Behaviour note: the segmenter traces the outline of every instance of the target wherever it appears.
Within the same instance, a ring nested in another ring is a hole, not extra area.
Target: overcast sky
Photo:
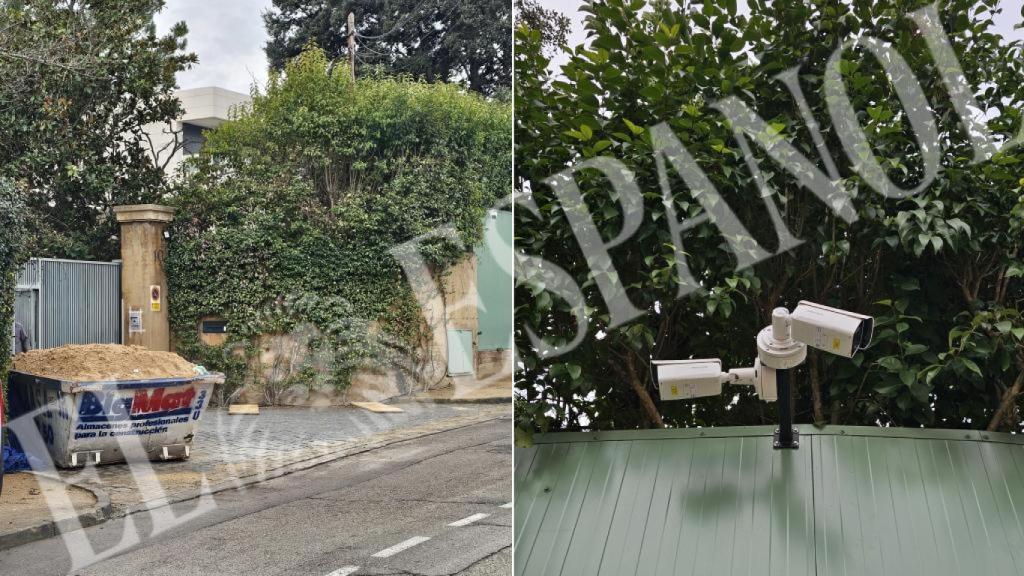
[[[167,0],[166,8],[156,17],[157,28],[163,33],[175,22],[184,20],[189,28],[188,42],[190,50],[198,54],[199,62],[192,70],[179,74],[178,81],[181,88],[192,88],[204,86],[218,86],[247,93],[254,80],[261,88],[267,79],[267,64],[263,49],[267,38],[261,15],[271,6],[271,0]],[[577,9],[580,4],[579,0],[540,0],[541,4],[558,10],[569,16],[572,23],[570,46],[584,41],[582,19]],[[1009,37],[1024,38],[1024,30],[1013,30],[1013,25],[1021,19],[1021,6],[1024,0],[1002,0],[1003,13],[997,21],[999,29]],[[564,61],[564,57],[556,57],[556,64]]]
[[[262,88],[267,80],[267,61],[263,50],[267,37],[261,14],[271,6],[270,0],[167,0],[165,9],[155,19],[159,32],[166,32],[174,22],[185,21],[189,27],[188,42],[189,49],[197,54],[200,62],[190,70],[178,74],[178,85],[184,89],[208,86],[219,86],[247,94],[254,80]]]

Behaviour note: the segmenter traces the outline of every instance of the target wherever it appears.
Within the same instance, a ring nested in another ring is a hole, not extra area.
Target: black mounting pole
[[[778,416],[778,428],[774,435],[774,449],[797,449],[799,445],[798,434],[793,426],[792,405],[792,392],[790,382],[790,369],[777,369],[776,373]]]

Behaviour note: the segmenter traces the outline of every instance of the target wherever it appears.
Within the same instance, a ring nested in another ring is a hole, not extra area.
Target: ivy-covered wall
[[[333,66],[315,47],[293,61],[236,118],[209,132],[204,152],[187,163],[188,174],[176,199],[177,217],[172,227],[167,263],[172,330],[180,353],[229,374],[229,389],[263,376],[251,367],[267,334],[294,334],[310,352],[284,368],[283,385],[300,384],[346,388],[355,372],[370,367],[411,367],[428,335],[414,294],[391,250],[409,240],[453,226],[457,241],[429,240],[419,250],[429,267],[440,272],[470,251],[482,238],[485,211],[511,191],[511,109],[507,103],[490,101],[452,85],[419,83],[390,78],[364,78],[353,84],[343,64]],[[229,338],[224,346],[207,346],[199,341],[198,320],[215,315],[228,321]]]
[[[25,241],[24,218],[24,204],[15,187],[9,182],[0,177],[0,336],[0,379],[0,383],[4,388],[4,397],[6,401],[6,384],[10,361],[11,328],[14,315],[15,287],[16,278],[24,259],[23,245]]]

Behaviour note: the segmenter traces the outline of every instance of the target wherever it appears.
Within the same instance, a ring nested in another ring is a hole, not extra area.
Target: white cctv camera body
[[[722,377],[721,361],[717,359],[704,359],[700,360],[679,360],[653,361],[657,368],[660,396],[663,401],[691,399],[701,397],[717,396],[721,394],[723,382]]]
[[[873,331],[873,321],[871,317],[802,300],[791,314],[786,308],[776,308],[772,315],[772,324],[764,328],[756,337],[758,356],[753,367],[733,369],[723,374],[720,359],[680,360],[662,360],[653,362],[657,368],[661,400],[681,400],[720,395],[725,384],[754,386],[756,395],[764,401],[773,402],[778,399],[777,382],[777,370],[786,370],[797,367],[805,361],[808,346],[849,358],[869,345]]]
[[[775,401],[777,397],[775,369],[764,366],[756,359],[754,367],[733,369],[723,374],[720,359],[698,359],[696,360],[679,360],[653,361],[657,368],[660,397],[663,401],[672,400],[682,400],[721,395],[725,384],[754,386],[757,395],[767,401]]]
[[[852,357],[856,352],[866,348],[871,341],[873,330],[873,321],[871,317],[801,300],[796,308],[789,316],[791,324],[792,339],[817,349],[848,358]]]

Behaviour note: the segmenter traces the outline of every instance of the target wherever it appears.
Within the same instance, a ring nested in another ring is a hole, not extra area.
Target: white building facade
[[[206,141],[202,131],[217,127],[225,121],[231,118],[237,108],[246,106],[252,101],[249,95],[217,87],[203,87],[177,91],[176,95],[182,103],[183,115],[170,123],[156,123],[143,127],[148,138],[144,145],[148,146],[155,162],[159,166],[170,176],[177,176],[181,162],[188,156],[198,153]]]

